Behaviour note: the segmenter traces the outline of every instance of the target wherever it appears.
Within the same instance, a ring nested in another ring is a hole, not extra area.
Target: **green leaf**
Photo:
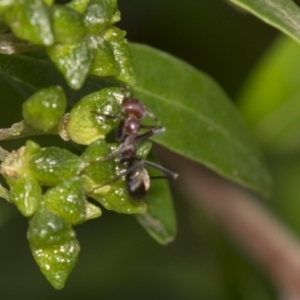
[[[291,0],[228,0],[250,12],[267,23],[273,26],[288,35],[294,39],[299,42],[300,40],[300,8]]]
[[[239,106],[247,122],[252,129],[256,137],[265,149],[270,152],[283,153],[299,151],[300,146],[300,139],[299,135],[300,125],[300,115],[299,111],[300,99],[300,68],[300,45],[288,37],[280,37],[270,48],[256,66],[246,82],[239,96]]]
[[[155,137],[155,141],[175,152],[197,162],[201,163],[225,177],[269,197],[271,181],[259,151],[251,139],[236,109],[223,91],[210,77],[195,69],[191,66],[167,54],[143,45],[132,44],[131,48],[137,80],[136,84],[133,88],[135,95],[145,102],[150,109],[154,111],[159,120],[167,129],[166,133]]]
[[[136,215],[136,217],[139,222],[154,239],[161,244],[165,245],[173,241],[175,238],[177,230],[176,218],[173,206],[172,199],[167,182],[162,180],[152,180],[150,188],[148,193],[145,199],[148,208],[146,213],[142,214]],[[152,172],[148,172],[151,176]]]
[[[195,161],[200,162],[224,176],[262,193],[266,195],[270,194],[270,179],[262,161],[259,152],[253,144],[236,110],[226,95],[212,79],[187,64],[164,53],[145,46],[137,45],[131,46],[137,80],[137,84],[133,88],[135,94],[153,110],[162,124],[167,127],[167,132],[154,138],[156,141],[168,148]],[[42,60],[22,55],[10,56],[0,55],[0,73],[35,89],[55,84],[66,85],[58,83],[63,78],[50,63]],[[108,79],[91,77],[84,89],[80,91],[78,95],[66,88],[66,93],[73,104],[84,93],[92,92],[105,86],[117,85]]]
[[[58,85],[62,86],[67,96],[67,99],[69,103],[73,104],[85,95],[108,86],[117,86],[116,82],[106,77],[98,78],[100,77],[90,76],[86,82],[80,90],[81,91],[75,91],[69,87],[60,72],[55,67],[53,64],[46,60],[25,55],[8,55],[0,54],[0,74],[10,79],[15,87],[18,89],[25,98],[31,96],[33,92],[39,89],[51,86],[52,85]]]

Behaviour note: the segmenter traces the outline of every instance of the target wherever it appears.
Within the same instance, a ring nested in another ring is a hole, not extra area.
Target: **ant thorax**
[[[125,118],[121,120],[115,132],[115,137],[116,141],[121,142],[123,141],[130,135],[136,138],[138,134],[141,127],[140,121],[133,115],[132,115],[127,118],[125,120]]]

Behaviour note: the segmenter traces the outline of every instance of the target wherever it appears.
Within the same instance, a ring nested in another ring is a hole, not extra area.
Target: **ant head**
[[[135,116],[137,120],[141,120],[145,118],[147,113],[147,111],[144,105],[141,101],[137,99],[132,97],[127,97],[129,98],[124,98],[122,103],[121,106],[122,112],[127,115],[131,115]]]

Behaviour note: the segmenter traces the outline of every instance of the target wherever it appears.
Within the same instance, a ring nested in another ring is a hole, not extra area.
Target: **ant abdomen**
[[[130,197],[134,200],[139,200],[145,197],[150,186],[150,179],[147,171],[144,167],[142,160],[136,159],[134,159],[129,163],[126,176],[127,190]]]

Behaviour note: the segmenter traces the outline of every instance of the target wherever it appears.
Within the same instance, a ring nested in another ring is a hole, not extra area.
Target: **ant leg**
[[[144,165],[151,167],[161,172],[166,175],[167,179],[168,178],[176,179],[179,175],[178,174],[171,171],[159,165],[152,163],[148,161],[143,161]]]
[[[122,119],[122,118],[121,116],[113,115],[105,114],[94,111],[91,111],[91,113],[93,113],[98,116],[104,117],[110,119]]]
[[[158,121],[158,120],[154,113],[147,107],[145,107],[147,115],[151,118],[156,121]]]
[[[138,142],[142,141],[151,137],[162,133],[166,131],[165,127],[160,127],[150,126],[144,127],[145,125],[142,126],[145,128],[150,128],[150,130],[149,131],[137,136],[136,141]]]

